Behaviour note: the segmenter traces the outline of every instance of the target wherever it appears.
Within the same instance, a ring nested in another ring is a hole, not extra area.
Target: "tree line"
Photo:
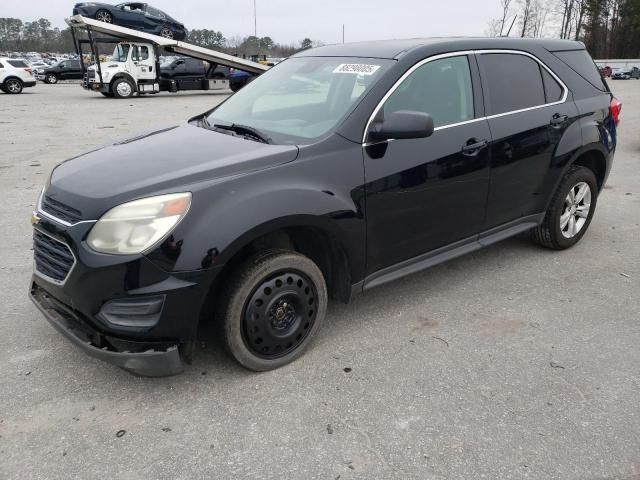
[[[593,58],[640,58],[640,0],[500,0],[500,16],[490,21],[487,33],[492,36],[547,37],[583,41]]]
[[[75,51],[70,27],[61,30],[53,26],[48,19],[43,18],[29,22],[24,22],[20,19],[0,17],[0,51],[70,53]],[[226,38],[222,32],[206,29],[195,29],[188,32],[187,42],[204,47],[218,50],[235,55],[265,55],[279,57],[287,57],[301,50],[320,45],[322,42],[315,42],[308,38],[304,39],[297,44],[282,44],[275,42],[270,36],[260,37],[252,36],[242,37],[238,36]]]

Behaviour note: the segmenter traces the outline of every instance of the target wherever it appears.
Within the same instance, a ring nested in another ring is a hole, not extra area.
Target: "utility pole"
[[[256,1],[258,0],[253,0],[254,12],[254,36],[257,37],[257,8]]]
[[[342,27],[342,42],[344,45],[345,41],[345,24],[343,24]]]

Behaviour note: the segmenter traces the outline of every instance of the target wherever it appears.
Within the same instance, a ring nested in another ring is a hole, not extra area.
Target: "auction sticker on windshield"
[[[373,75],[380,67],[380,65],[358,64],[340,64],[332,73],[343,73],[363,75]]]

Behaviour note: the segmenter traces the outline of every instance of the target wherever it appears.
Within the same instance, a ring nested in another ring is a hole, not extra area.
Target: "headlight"
[[[87,240],[88,245],[97,252],[117,255],[138,254],[150,249],[163,240],[178,224],[188,212],[191,202],[191,193],[187,192],[145,198],[120,205],[110,210],[100,218],[91,230]]]

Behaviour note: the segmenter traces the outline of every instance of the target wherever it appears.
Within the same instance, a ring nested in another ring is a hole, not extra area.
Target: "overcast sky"
[[[257,0],[258,36],[270,36],[278,43],[297,43],[305,37],[329,43],[341,42],[343,22],[346,30],[346,41],[437,36],[484,35],[489,19],[498,16],[499,0],[261,0]],[[253,0],[154,0],[149,2],[185,24],[188,29],[205,28],[221,31],[227,37],[253,35]],[[43,17],[49,19],[55,26],[64,27],[64,18],[71,15],[75,0],[0,0],[0,17],[13,17],[28,21]],[[116,0],[108,3],[122,3]]]

